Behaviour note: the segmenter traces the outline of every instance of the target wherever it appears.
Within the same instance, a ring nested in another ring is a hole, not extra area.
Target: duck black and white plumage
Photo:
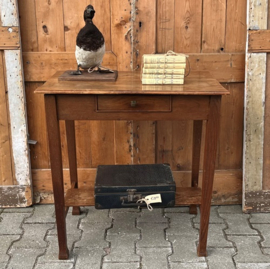
[[[88,5],[84,12],[84,17],[85,25],[79,32],[77,36],[76,43],[75,57],[76,57],[78,67],[76,72],[72,73],[77,75],[82,74],[80,68],[84,69],[88,69],[88,72],[92,70],[96,67],[100,67],[105,51],[105,45],[104,38],[102,34],[99,30],[94,24],[92,20],[94,16],[95,11],[92,5]]]

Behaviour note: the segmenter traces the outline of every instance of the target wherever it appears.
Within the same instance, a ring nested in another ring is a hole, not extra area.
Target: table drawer
[[[97,111],[100,112],[118,111],[135,112],[162,112],[171,111],[171,96],[167,96],[146,95],[148,96],[142,95],[98,95],[97,98]]]

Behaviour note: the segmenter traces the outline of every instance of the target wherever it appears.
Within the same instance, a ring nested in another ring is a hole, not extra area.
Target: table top
[[[224,95],[229,94],[229,91],[222,86],[216,79],[212,78],[208,72],[202,71],[194,71],[190,73],[188,77],[186,77],[183,85],[142,85],[140,78],[140,72],[124,71],[118,72],[118,77],[115,82],[109,81],[58,81],[58,77],[65,71],[59,71],[42,86],[36,89],[35,93],[46,94],[145,94],[149,95],[153,94],[166,95]]]

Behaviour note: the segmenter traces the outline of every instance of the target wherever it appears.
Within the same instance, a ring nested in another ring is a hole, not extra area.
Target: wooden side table
[[[44,94],[47,126],[50,152],[51,167],[59,247],[59,259],[68,259],[69,254],[67,246],[66,227],[65,219],[68,207],[73,205],[73,214],[80,214],[79,206],[94,205],[94,185],[87,189],[78,187],[77,174],[76,151],[74,120],[193,120],[192,179],[192,188],[177,188],[176,205],[190,205],[191,211],[195,209],[194,205],[200,205],[201,216],[200,225],[199,245],[197,250],[198,256],[207,256],[206,250],[212,191],[220,120],[220,110],[221,96],[230,93],[206,72],[193,72],[187,77],[184,85],[142,85],[138,72],[119,72],[117,82],[70,82],[58,81],[58,77],[62,72],[56,74],[41,87],[37,89],[34,93]],[[59,120],[65,120],[71,183],[71,188],[64,196],[63,175],[59,126]],[[202,189],[198,188],[198,183],[201,137],[203,120],[206,120],[206,127],[203,172]]]

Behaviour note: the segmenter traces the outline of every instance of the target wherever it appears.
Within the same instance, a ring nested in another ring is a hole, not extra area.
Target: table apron
[[[55,94],[57,110],[57,116],[58,120],[207,120],[209,113],[211,96],[171,95],[158,96],[159,99],[166,98],[166,107],[165,111],[161,108],[160,110],[154,106],[155,111],[151,110],[151,107],[148,112],[147,107],[140,108],[140,106],[127,108],[127,104],[123,105],[123,109],[117,105],[113,105],[107,109],[99,110],[98,103],[98,95],[67,95]],[[137,95],[139,100],[149,97],[146,95]],[[122,103],[127,95],[119,95],[123,96]],[[112,98],[113,101],[116,100]]]

